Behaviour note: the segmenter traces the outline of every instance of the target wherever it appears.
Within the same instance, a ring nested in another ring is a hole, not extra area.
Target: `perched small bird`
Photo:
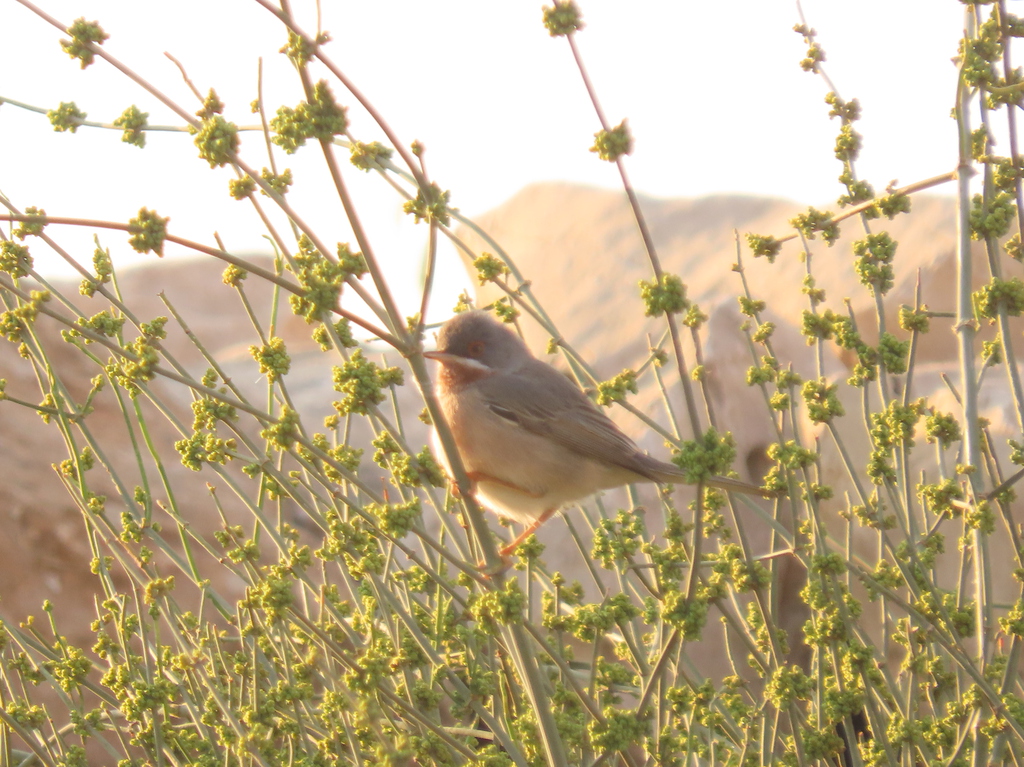
[[[443,325],[437,336],[437,350],[424,355],[442,364],[435,386],[445,418],[452,433],[476,499],[495,512],[527,526],[524,532],[500,552],[505,557],[564,505],[602,490],[636,482],[677,482],[685,478],[681,469],[643,453],[571,380],[546,363],[535,358],[519,336],[481,310],[458,314]],[[738,480],[716,476],[708,484],[726,490],[765,496],[765,491]],[[443,449],[435,444],[435,451],[448,468]]]

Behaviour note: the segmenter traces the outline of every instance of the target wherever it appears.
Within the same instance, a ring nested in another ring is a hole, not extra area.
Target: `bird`
[[[440,327],[435,350],[424,352],[424,356],[441,364],[434,386],[444,416],[470,483],[472,496],[492,511],[525,526],[523,533],[499,551],[504,560],[527,538],[564,506],[599,491],[637,482],[669,483],[684,480],[684,472],[676,466],[649,456],[628,437],[570,379],[542,360],[535,358],[519,335],[480,309],[457,314]],[[707,484],[726,490],[766,496],[766,490],[736,479],[713,476]],[[434,429],[433,448],[450,477],[451,469]]]

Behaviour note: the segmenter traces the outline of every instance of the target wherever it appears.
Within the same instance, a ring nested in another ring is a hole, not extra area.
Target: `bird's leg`
[[[449,477],[449,492],[453,498],[460,498],[462,495],[457,483],[453,478]],[[469,472],[467,476],[470,480],[470,495],[475,497],[477,479]],[[463,529],[468,529],[468,521],[464,521],[460,524]]]
[[[522,542],[532,534],[556,512],[558,508],[553,508],[547,510],[539,517],[524,529],[524,530],[514,541],[502,548],[499,552],[503,560],[507,559]]]
[[[499,550],[502,566],[497,570],[488,570],[484,561],[478,562],[477,567],[484,571],[486,577],[508,569],[512,564],[512,560],[511,556],[515,549],[532,534],[557,511],[557,507],[546,511],[539,517],[525,528],[521,534],[512,542]]]
[[[460,498],[462,494],[457,482],[453,478],[449,480],[450,484],[450,491],[453,497]],[[467,477],[470,481],[470,495],[475,497],[477,479],[474,477],[472,472],[467,472]]]
[[[557,511],[557,507],[546,511],[534,521],[511,543],[501,549],[500,554],[503,565],[502,569],[507,569],[511,564],[511,554],[515,549],[519,545],[546,521]],[[475,497],[478,483],[487,483],[500,485],[532,498],[538,498],[540,495],[507,481],[479,471],[467,471],[467,476],[471,484],[470,494]],[[458,490],[453,481],[452,485],[454,494],[458,495]],[[477,567],[484,568],[485,562],[479,562]]]

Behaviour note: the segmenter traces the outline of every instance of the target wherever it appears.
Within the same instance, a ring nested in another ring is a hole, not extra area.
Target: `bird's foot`
[[[500,556],[500,562],[490,565],[484,560],[477,562],[477,568],[486,579],[505,572],[513,565],[512,557],[503,549],[499,552]]]
[[[484,576],[489,577],[507,571],[514,563],[514,555],[516,550],[523,541],[522,535],[513,542],[501,548],[498,552],[500,559],[500,563],[490,565],[484,560],[478,561],[477,566]]]

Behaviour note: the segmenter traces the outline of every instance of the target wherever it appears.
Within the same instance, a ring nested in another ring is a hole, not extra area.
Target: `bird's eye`
[[[476,340],[469,343],[467,349],[468,355],[471,357],[476,358],[482,355],[485,345],[483,341]]]

